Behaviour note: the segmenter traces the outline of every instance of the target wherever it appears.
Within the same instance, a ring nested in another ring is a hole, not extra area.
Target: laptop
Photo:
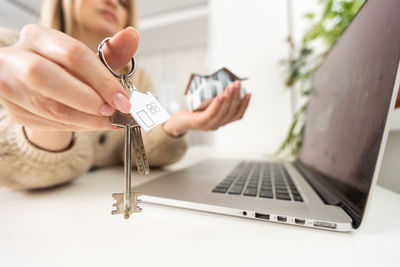
[[[269,222],[274,222],[335,231],[348,231],[358,228],[363,220],[370,197],[377,180],[390,125],[390,115],[393,110],[400,82],[399,62],[400,58],[400,0],[367,0],[363,6],[321,64],[312,77],[313,90],[308,107],[302,145],[296,160],[290,162],[280,161],[254,161],[246,159],[208,159],[178,171],[170,173],[137,187],[138,191],[143,193],[142,201],[229,215]]]

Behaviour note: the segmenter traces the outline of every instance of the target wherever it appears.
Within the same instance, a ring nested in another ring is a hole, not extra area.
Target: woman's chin
[[[105,36],[112,36],[119,31],[123,29],[117,29],[117,27],[108,23],[98,23],[92,30],[95,32],[97,32]]]

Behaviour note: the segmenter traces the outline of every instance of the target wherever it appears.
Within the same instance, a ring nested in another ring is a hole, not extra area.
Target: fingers
[[[228,86],[222,95],[217,96],[206,110],[199,112],[202,116],[197,120],[194,126],[195,129],[208,130],[215,130],[224,125],[228,123],[242,118],[246,110],[249,103],[250,98],[250,94],[245,95],[241,100],[240,95],[240,87],[241,89],[240,81],[237,81],[233,84]],[[201,125],[201,127],[196,127],[197,125]],[[218,97],[219,101],[216,101]]]
[[[207,130],[215,130],[222,126],[223,126],[231,122],[242,119],[248,106],[250,99],[251,95],[250,94],[246,94],[239,102],[239,106],[236,110],[236,112],[233,117],[229,117],[226,121],[226,119],[222,119],[220,118],[226,117],[228,118],[228,116],[226,112],[227,108],[222,107],[225,105],[229,105],[228,101],[226,99],[224,104],[223,102],[218,112],[213,118],[209,120],[205,128]],[[230,106],[231,108],[233,104],[231,102]]]
[[[48,120],[50,122],[48,126],[54,125],[53,122],[57,122],[62,125],[67,125],[76,126],[78,130],[81,128],[103,130],[114,129],[110,122],[108,117],[91,115],[74,109],[64,104],[43,96],[33,91],[19,90],[13,88],[21,88],[19,87],[10,88],[7,84],[2,84],[1,88],[2,92],[3,100],[7,102],[9,108],[9,113],[12,114],[17,110],[19,114],[23,113],[30,114],[24,122],[29,122],[29,118],[33,118],[40,117],[42,121]]]
[[[241,86],[240,81],[237,80],[232,84],[227,87],[224,92],[225,101],[219,112],[213,119],[209,121],[209,126],[213,131],[224,125],[232,121],[236,115],[240,106],[241,101],[240,96],[240,90]]]
[[[232,120],[233,121],[239,120],[242,119],[246,111],[251,98],[251,94],[246,94],[243,98],[241,102],[240,106],[236,115]]]
[[[241,84],[239,80],[238,80],[234,82],[232,87],[230,88],[231,90],[230,95],[231,93],[231,103],[228,110],[226,114],[221,120],[219,124],[220,125],[224,125],[231,121],[236,115],[240,106],[241,101],[240,94]]]
[[[205,110],[192,112],[183,110],[174,114],[169,123],[165,125],[165,129],[173,135],[178,136],[180,133],[185,132],[189,129],[194,129],[207,131],[210,130],[215,130],[223,125],[222,117],[226,116],[231,110],[235,110],[234,115],[226,123],[234,121],[242,118],[248,106],[251,94],[246,94],[240,101],[240,91],[238,96],[234,90],[229,97],[227,94],[219,95],[212,100],[210,104]],[[238,104],[234,101],[239,101],[238,107],[234,109],[231,107]],[[179,131],[179,129],[184,129],[183,131]],[[237,97],[239,100],[236,100]]]
[[[189,123],[190,128],[194,129],[198,129],[205,130],[205,131],[210,130],[208,123],[212,118],[216,116],[221,108],[222,104],[224,100],[224,96],[223,95],[219,95],[215,97],[205,111],[198,112],[198,116],[195,116]]]
[[[95,91],[86,84],[75,78],[69,73],[64,71],[60,66],[33,53],[23,52],[8,58],[9,61],[14,61],[15,63],[9,63],[9,72],[19,73],[13,79],[8,77],[8,83],[12,83],[12,88],[22,88],[58,102],[61,101],[66,105],[72,108],[89,114],[110,116],[114,110],[108,105],[104,101]],[[14,96],[17,101],[20,98],[25,99],[30,97],[28,92],[21,92],[21,90],[15,89],[7,91],[8,94],[19,94],[18,96]]]
[[[129,27],[114,35],[114,37],[105,44],[104,49],[104,55],[109,65],[112,69],[117,70],[128,64],[130,60],[135,54],[138,47],[140,37],[137,31],[133,27]]]
[[[130,111],[130,103],[124,90],[118,81],[106,68],[92,51],[82,43],[63,33],[50,29],[35,25],[29,25],[24,27],[21,33],[20,45],[27,47],[36,53],[63,67],[74,76],[90,87],[108,103],[112,107],[126,113]],[[125,38],[129,41],[140,39],[134,30],[128,28],[127,33],[121,33],[113,42],[113,46],[120,47]],[[126,59],[121,57],[128,56],[136,51],[137,43],[134,44],[129,52],[120,53],[122,56],[118,57],[116,61],[111,61],[114,67],[129,61],[130,57]],[[111,48],[107,53],[110,59]],[[125,37],[130,35],[130,38]]]
[[[85,128],[71,125],[53,121],[50,121],[42,118],[21,108],[14,104],[2,98],[0,101],[1,103],[8,111],[10,119],[19,124],[29,128],[33,130],[42,131],[59,131],[63,132],[80,131],[86,131],[89,129]]]
[[[226,89],[223,94],[224,99],[221,105],[220,109],[217,114],[210,119],[207,124],[209,129],[214,130],[218,129],[225,117],[226,117],[229,110],[232,104],[233,96],[233,86],[229,85]]]

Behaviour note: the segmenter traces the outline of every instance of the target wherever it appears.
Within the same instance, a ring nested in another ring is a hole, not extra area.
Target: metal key
[[[124,184],[124,193],[117,193],[111,194],[116,202],[113,205],[116,209],[112,211],[112,214],[124,214],[124,218],[128,219],[131,213],[138,212],[142,210],[139,206],[140,200],[137,198],[142,194],[132,191],[131,180],[131,165],[132,155],[131,151],[133,146],[139,175],[148,174],[150,173],[149,167],[145,153],[140,128],[130,114],[125,114],[118,111],[115,111],[110,120],[113,125],[120,128],[124,128],[125,134],[124,168],[125,183]],[[135,61],[132,57],[132,68],[129,74],[125,75],[121,75],[114,72],[108,65],[103,55],[102,46],[111,38],[107,38],[101,42],[98,49],[99,51],[100,58],[107,68],[111,71],[113,75],[119,78],[123,87],[129,96],[131,96],[132,91],[137,89],[131,84],[129,77],[135,72]]]
[[[135,122],[136,125],[132,126],[131,129],[131,136],[133,136],[132,142],[135,159],[137,168],[139,175],[148,175],[150,172],[149,164],[146,155],[145,151],[142,137],[141,132],[141,127]],[[131,95],[134,90],[137,90],[133,85],[130,80],[131,79],[124,79],[124,84],[127,89],[128,90],[130,95]]]
[[[131,128],[132,133],[131,134],[133,137],[132,143],[133,147],[134,154],[136,161],[137,168],[139,175],[148,175],[150,172],[149,164],[146,155],[142,138],[141,133],[141,127],[137,125]]]
[[[139,175],[148,175],[150,172],[150,170],[145,151],[141,133],[141,128],[130,114],[124,114],[120,112],[115,112],[111,118],[111,122],[114,126],[118,127],[122,127],[126,125],[130,125],[131,129],[131,143],[133,147],[134,154],[137,168]],[[121,83],[125,89],[129,96],[131,96],[132,92],[137,89],[133,86],[129,78],[123,76],[121,79]]]

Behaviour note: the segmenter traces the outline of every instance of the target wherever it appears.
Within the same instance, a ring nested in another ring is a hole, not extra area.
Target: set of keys
[[[112,196],[116,202],[112,206],[116,208],[112,212],[112,214],[123,214],[125,219],[128,219],[132,213],[141,212],[140,201],[138,198],[141,194],[133,191],[131,183],[131,174],[132,170],[131,166],[132,154],[132,148],[136,162],[137,170],[139,175],[146,175],[150,173],[149,165],[146,156],[141,133],[141,126],[139,126],[131,114],[125,114],[116,110],[111,117],[111,124],[119,128],[124,128],[125,134],[124,163],[124,193],[113,193]],[[112,38],[105,38],[99,45],[98,50],[100,58],[103,63],[110,71],[113,75],[119,79],[127,94],[128,94],[130,98],[133,92],[137,91],[131,82],[130,78],[135,71],[135,59],[131,58],[131,69],[129,73],[125,75],[118,74],[111,69],[107,63],[103,53],[103,45]]]

